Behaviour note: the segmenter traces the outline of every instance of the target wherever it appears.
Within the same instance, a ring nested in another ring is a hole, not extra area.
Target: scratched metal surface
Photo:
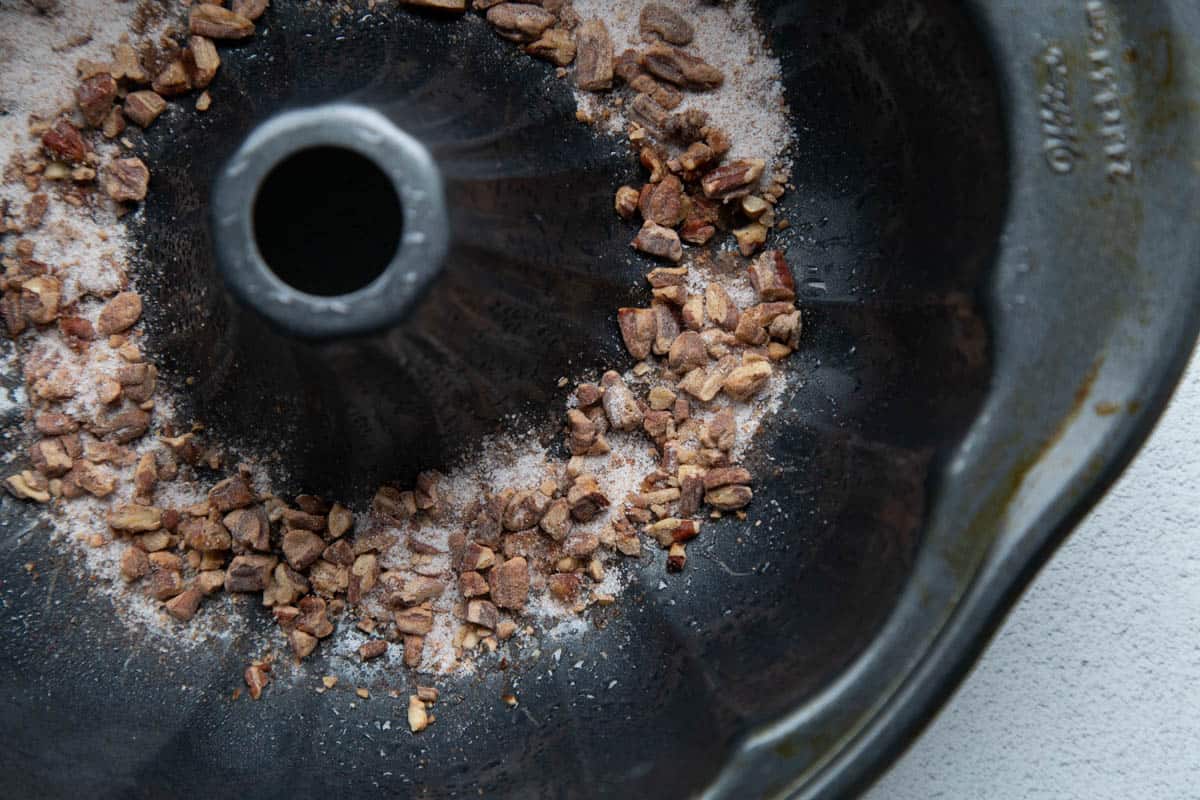
[[[0,567],[2,761],[15,794],[59,797],[87,790],[102,797],[309,796],[328,791],[380,791],[403,796],[762,796],[778,792],[840,795],[877,769],[947,690],[1019,583],[1081,503],[1089,502],[1152,419],[1193,334],[1195,234],[1174,230],[1195,189],[1186,99],[1192,88],[1182,49],[1171,49],[1173,75],[1164,87],[1162,42],[1177,44],[1165,2],[1124,20],[1112,2],[1105,36],[1139,44],[1137,61],[1113,59],[1133,179],[1123,181],[1120,152],[1106,160],[1084,64],[1089,23],[1078,4],[1048,2],[1035,27],[1015,3],[975,3],[970,18],[944,0],[883,2],[762,2],[763,20],[784,60],[798,138],[796,191],[790,194],[789,260],[803,282],[810,336],[798,359],[807,383],[793,392],[763,447],[775,456],[751,537],[727,523],[713,526],[681,579],[662,582],[661,553],[636,566],[626,600],[595,620],[604,627],[583,640],[543,639],[515,663],[445,687],[436,725],[420,738],[403,731],[403,705],[385,692],[412,686],[406,675],[377,676],[367,702],[345,691],[316,695],[316,676],[347,668],[324,653],[300,673],[282,668],[264,703],[229,700],[245,662],[261,652],[271,630],[259,609],[239,604],[237,634],[194,649],[124,628],[26,506],[0,499],[0,535],[9,556]],[[295,64],[327,63],[336,46],[303,34],[307,7],[279,4],[281,14],[224,66],[223,79],[248,81],[284,42]],[[1039,97],[1053,81],[1056,38],[1068,69],[1078,142],[1046,144]],[[410,19],[388,13],[370,19],[360,33],[398,48]],[[148,258],[177,252],[150,209],[142,233]],[[235,429],[263,421],[262,408],[223,421]],[[1100,399],[1119,403],[1123,413],[1099,417],[1088,410]],[[522,698],[516,711],[497,699],[508,689]],[[626,255],[621,267],[635,277],[644,266]],[[203,209],[164,209],[159,222]],[[644,301],[644,288],[629,280],[628,297]],[[598,323],[592,334],[612,341],[611,325]]]

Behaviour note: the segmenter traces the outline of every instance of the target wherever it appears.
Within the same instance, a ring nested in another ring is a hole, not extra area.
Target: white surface
[[[1111,492],[1072,535],[1036,579],[957,694],[915,744],[867,794],[868,800],[1034,798],[1103,800],[1200,798],[1200,359],[1194,358],[1182,384],[1150,440]]]

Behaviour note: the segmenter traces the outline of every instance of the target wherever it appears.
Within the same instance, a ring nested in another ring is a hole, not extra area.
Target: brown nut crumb
[[[656,331],[656,315],[654,309],[632,308],[620,308],[618,312],[618,323],[626,348],[635,359],[641,360],[649,356],[655,339]]]
[[[405,634],[425,636],[433,629],[433,614],[429,609],[417,607],[395,612],[394,619],[397,630]]]
[[[429,718],[427,713],[425,704],[418,695],[411,695],[408,700],[407,717],[409,728],[412,733],[418,733],[426,729],[429,724]]]
[[[724,77],[720,70],[710,65],[702,59],[671,46],[660,42],[651,45],[640,57],[641,66],[654,76],[684,88],[699,91],[714,89],[722,85]]]
[[[464,571],[483,571],[493,566],[495,562],[495,557],[492,549],[472,542],[465,547],[460,561],[459,568]]]
[[[107,512],[106,517],[107,524],[115,530],[131,533],[140,533],[158,531],[162,524],[162,512],[160,508],[131,504],[122,504],[114,507]]]
[[[601,383],[605,390],[602,402],[607,419],[614,429],[625,431],[635,430],[642,423],[642,413],[633,394],[616,371],[608,371],[602,376]]]
[[[754,221],[748,225],[734,229],[733,234],[741,254],[748,257],[754,254],[766,241],[768,229],[765,225]]]
[[[318,638],[304,631],[294,628],[288,632],[288,640],[293,652],[297,658],[302,659],[312,654],[315,650],[319,642]]]
[[[253,35],[255,28],[254,23],[237,13],[221,6],[209,3],[201,3],[192,7],[189,16],[189,33],[214,39],[241,39]]]
[[[631,219],[638,208],[640,194],[638,190],[626,185],[619,188],[616,193],[614,203],[614,207],[618,215],[624,219]]]
[[[539,38],[555,21],[554,15],[539,6],[527,3],[503,2],[488,9],[486,15],[487,20],[502,37],[519,42],[531,42]]]
[[[85,79],[76,89],[76,97],[79,108],[86,122],[93,127],[100,127],[107,116],[117,95],[118,87],[116,81],[111,74],[104,72]]]
[[[405,665],[411,668],[416,668],[421,664],[424,642],[424,637],[416,635],[405,635],[403,638],[403,655]]]
[[[560,498],[551,503],[539,524],[540,528],[552,539],[556,541],[562,541],[570,533],[572,526],[570,501],[565,498]]]
[[[204,595],[199,589],[194,587],[185,590],[165,603],[165,610],[175,619],[182,622],[190,621],[198,610]]]
[[[257,20],[266,10],[269,4],[269,0],[232,0],[230,7],[231,11],[251,21]],[[466,0],[459,0],[459,7],[461,8]]]
[[[639,29],[644,41],[654,41],[657,37],[673,45],[688,45],[694,37],[694,27],[680,14],[663,3],[651,2],[644,5],[639,18]]]
[[[83,163],[91,151],[79,132],[66,118],[57,120],[54,125],[45,131],[42,137],[42,144],[47,153],[56,158],[69,163]]]
[[[181,59],[176,59],[165,66],[154,78],[151,85],[154,92],[161,96],[167,97],[180,95],[192,90],[191,80],[186,66]]]
[[[747,270],[753,287],[763,302],[776,301],[794,302],[796,298],[794,280],[782,252],[775,250],[769,250],[764,252],[753,261]]]
[[[467,621],[473,624],[481,626],[493,631],[499,623],[499,612],[496,605],[486,600],[475,599],[468,602],[466,616]]]
[[[525,558],[518,556],[494,567],[489,574],[489,582],[494,603],[500,608],[521,610],[527,601],[530,582],[528,563]]]
[[[167,103],[158,92],[145,89],[141,91],[133,91],[125,97],[125,115],[140,127],[149,127],[167,108]]]
[[[676,226],[685,218],[687,212],[682,182],[675,175],[667,175],[661,182],[648,184],[639,195],[639,211],[644,219],[669,228]]]
[[[210,38],[198,35],[194,35],[189,38],[189,46],[186,52],[187,56],[184,63],[188,70],[190,83],[195,88],[203,89],[209,86],[216,74],[221,62],[216,46]]]
[[[361,660],[364,662],[380,657],[386,652],[388,645],[387,641],[380,639],[374,639],[365,643],[359,647],[358,652]]]
[[[706,492],[705,497],[705,502],[712,507],[722,511],[730,511],[743,508],[750,503],[754,493],[749,487],[741,485],[728,485]]]
[[[687,560],[686,550],[683,544],[678,543],[670,545],[666,567],[668,572],[679,573],[685,568]]]
[[[686,373],[696,368],[705,366],[708,362],[708,352],[703,338],[694,331],[689,330],[681,333],[675,339],[668,352],[668,363],[671,369],[678,373]],[[672,403],[675,395],[671,395]]]
[[[245,669],[243,678],[248,688],[250,696],[253,700],[258,700],[261,696],[263,690],[269,682],[270,678],[269,673],[260,664],[253,664]]]
[[[599,91],[611,89],[613,76],[613,46],[607,27],[602,20],[589,19],[576,29],[576,85],[581,89],[589,91]]]
[[[576,56],[576,46],[569,31],[553,28],[544,32],[540,38],[526,46],[525,51],[531,55],[551,62],[559,66],[566,66],[573,62]]]
[[[104,174],[103,187],[108,196],[118,202],[137,202],[145,198],[150,177],[149,170],[139,158],[122,158],[110,162]]]
[[[490,588],[485,578],[478,572],[472,571],[464,572],[459,575],[459,589],[461,594],[466,598],[480,597],[489,593]]]
[[[569,489],[567,499],[571,507],[572,518],[580,522],[586,522],[592,519],[609,505],[609,501],[600,488],[596,480],[593,476],[585,474],[579,476]]]
[[[122,554],[120,561],[120,571],[124,580],[131,583],[141,579],[149,572],[150,564],[147,555],[141,550],[135,547],[129,547]]]
[[[735,399],[745,401],[760,391],[766,384],[773,372],[768,361],[754,361],[734,369],[725,380],[723,386],[725,392]]]
[[[278,561],[276,557],[263,555],[242,555],[234,558],[228,567],[225,578],[225,591],[230,592],[260,592],[267,588],[271,579],[271,574]]]
[[[762,174],[765,164],[761,158],[735,161],[706,173],[701,180],[701,185],[706,197],[713,199],[728,200],[740,197],[750,193]]]

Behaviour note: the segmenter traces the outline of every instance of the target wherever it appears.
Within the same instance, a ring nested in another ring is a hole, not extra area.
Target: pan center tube
[[[352,104],[336,104],[275,115],[255,129],[215,179],[211,220],[218,270],[236,298],[288,333],[310,339],[334,339],[368,333],[399,324],[440,270],[449,240],[443,183],[428,149],[376,111]]]

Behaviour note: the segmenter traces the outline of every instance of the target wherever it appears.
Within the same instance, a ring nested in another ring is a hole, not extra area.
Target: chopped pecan
[[[751,476],[748,470],[740,467],[727,467],[709,470],[704,474],[703,485],[706,490],[710,490],[733,484],[750,484]]]
[[[380,657],[386,652],[388,645],[387,641],[380,639],[374,639],[366,642],[359,647],[358,651],[361,661],[365,662]]]
[[[799,345],[799,338],[802,328],[801,313],[798,309],[789,313],[781,314],[769,323],[768,328],[769,335],[780,342],[793,349]]]
[[[122,42],[113,49],[113,61],[110,66],[113,77],[119,80],[123,78],[135,84],[145,83],[148,78],[136,50],[130,44]]]
[[[555,21],[554,15],[539,6],[528,3],[503,2],[488,9],[486,15],[487,21],[494,26],[502,37],[519,42],[531,42],[539,38]],[[576,43],[581,61],[583,56],[581,43]]]
[[[753,222],[745,226],[733,230],[734,237],[737,242],[740,253],[744,256],[748,257],[754,254],[766,241],[768,230],[766,226],[758,222]]]
[[[166,108],[166,101],[155,92],[148,89],[129,93],[125,98],[124,105],[124,116],[127,116],[142,128],[149,126]],[[106,129],[105,136],[109,135]]]
[[[760,391],[769,379],[772,373],[770,363],[765,360],[754,360],[733,370],[725,380],[723,387],[725,392],[735,399],[745,401]]]
[[[136,202],[145,199],[150,176],[149,170],[138,157],[116,159],[109,163],[104,173],[103,189],[116,202]]]
[[[78,106],[86,122],[93,127],[100,127],[103,123],[111,108],[116,97],[118,87],[115,79],[107,72],[101,72],[83,80],[77,88],[75,93]]]
[[[738,340],[756,346],[765,344],[768,338],[767,328],[778,316],[791,313],[794,309],[791,303],[785,302],[763,303],[753,306],[742,313],[735,330],[735,334]]]
[[[288,637],[289,643],[296,657],[302,659],[313,653],[319,642],[318,638],[306,632],[293,627],[288,633]]]
[[[404,492],[394,487],[385,485],[379,488],[372,502],[372,510],[378,514],[399,521],[407,519],[415,515],[417,510],[414,492],[409,491]]]
[[[254,21],[261,17],[269,5],[269,0],[233,0],[230,4],[230,9],[235,13],[250,21]],[[459,10],[464,10],[464,0],[458,0],[458,4]]]
[[[688,45],[694,37],[694,27],[680,14],[663,3],[651,2],[644,5],[639,18],[639,29],[644,41],[653,41],[658,38],[675,45]]]
[[[707,402],[713,399],[721,390],[727,377],[736,369],[739,363],[738,359],[732,355],[727,355],[707,368],[698,368],[691,371],[679,382],[679,387],[703,402]]]
[[[400,599],[403,604],[411,606],[420,604],[438,598],[444,591],[445,585],[442,581],[423,576],[419,576],[406,580],[399,594]]]
[[[679,263],[682,258],[682,247],[678,234],[673,230],[650,221],[646,221],[631,245],[636,249],[649,255]]]
[[[350,566],[354,563],[355,555],[350,544],[343,540],[338,540],[326,547],[322,553],[321,557],[325,560],[333,564],[341,566]]]
[[[214,78],[221,62],[216,46],[211,39],[205,36],[194,35],[189,38],[189,46],[186,52],[184,64],[188,72],[190,82],[193,88],[207,88]]]
[[[654,302],[651,309],[654,313],[655,325],[655,337],[652,352],[657,355],[666,355],[675,339],[680,333],[680,327],[674,312],[669,305],[661,302]]]
[[[459,579],[459,589],[461,594],[467,598],[477,597],[485,595],[490,592],[490,588],[486,580],[479,572],[473,571],[468,571],[460,574]]]
[[[635,122],[657,131],[664,131],[669,123],[671,118],[670,112],[648,94],[638,93],[628,106],[628,115]]]
[[[301,572],[317,561],[325,547],[323,539],[318,535],[310,531],[300,530],[290,530],[283,537],[281,547],[285,557],[292,568]]]
[[[631,219],[633,215],[638,209],[640,196],[639,191],[629,186],[622,186],[617,191],[615,196],[614,207],[619,216],[625,219]]]
[[[699,334],[689,329],[676,337],[669,350],[668,361],[670,368],[677,373],[686,373],[695,368],[705,366],[708,361],[708,354],[704,341]]]
[[[267,588],[271,579],[271,574],[278,561],[277,557],[264,555],[241,555],[233,558],[226,572],[225,581],[225,590],[229,592],[259,592]]]
[[[735,161],[715,169],[705,174],[701,180],[701,186],[706,197],[713,199],[728,200],[740,197],[750,193],[762,174],[766,163],[761,159],[748,159]]]
[[[421,664],[424,641],[424,637],[417,635],[403,635],[403,655],[405,665],[411,668],[416,668]],[[412,724],[411,715],[410,717],[410,725]]]
[[[668,111],[676,108],[683,102],[683,94],[677,89],[672,86],[661,83],[645,73],[641,73],[628,82],[630,86],[637,93],[648,97],[661,108]]]
[[[651,173],[648,179],[649,182],[654,183],[660,181],[668,174],[667,169],[667,165],[665,157],[659,150],[652,146],[645,146],[640,149],[639,154],[639,161]]]
[[[587,474],[579,475],[568,491],[567,499],[570,506],[572,517],[577,521],[586,522],[592,519],[609,505],[609,500],[600,488],[594,476]]]
[[[262,552],[269,551],[271,547],[270,538],[270,524],[265,510],[260,505],[253,508],[241,508],[231,511],[224,517],[223,522],[232,535],[232,539],[242,547]]]
[[[218,482],[208,493],[208,502],[219,512],[224,513],[239,508],[244,508],[253,504],[257,498],[252,488],[242,475],[236,475]]]
[[[721,451],[730,451],[735,443],[736,431],[736,424],[733,411],[727,408],[716,413],[701,429],[700,440],[705,447],[714,448]]]
[[[283,563],[278,563],[274,568],[271,581],[263,593],[263,605],[268,607],[275,606],[286,606],[294,603],[309,592],[309,583],[301,574]]]
[[[509,609],[522,609],[527,601],[530,583],[528,563],[525,558],[518,556],[497,565],[489,572],[489,582],[491,589],[491,595],[496,606]]]
[[[471,542],[466,545],[459,563],[460,569],[464,571],[478,571],[485,570],[493,566],[495,559],[493,549]]]
[[[617,430],[628,431],[636,429],[642,422],[642,413],[633,394],[628,388],[619,374],[614,371],[608,371],[602,376],[601,383],[605,390],[602,402],[606,416],[613,428]]]
[[[548,577],[547,586],[550,593],[555,599],[572,605],[578,598],[581,586],[581,580],[579,576],[574,574],[555,574]]]
[[[626,348],[635,359],[642,360],[649,356],[655,340],[656,332],[656,314],[653,309],[635,308],[622,308],[618,310],[619,326]]]
[[[408,700],[407,715],[407,719],[410,730],[413,734],[418,733],[427,728],[430,722],[426,707],[424,703],[418,695],[411,695]],[[406,663],[408,646],[406,640]],[[415,661],[419,664],[419,656]]]
[[[666,44],[659,42],[653,44],[640,55],[641,66],[656,77],[684,88],[699,91],[717,88],[722,85],[724,77],[720,70],[710,65],[702,59]]]
[[[604,22],[598,19],[589,19],[576,29],[576,85],[581,89],[589,91],[598,91],[610,89],[612,85],[613,73],[613,45],[607,28]]]
[[[576,58],[576,45],[569,31],[557,28],[551,28],[543,33],[540,38],[526,46],[525,51],[533,56],[547,60],[559,66],[567,66]]]
[[[704,328],[706,320],[704,295],[695,294],[689,296],[681,308],[681,317],[684,327],[691,331],[698,331]]]
[[[145,552],[135,547],[129,547],[122,554],[120,561],[120,571],[123,578],[126,582],[134,582],[145,576],[149,572],[150,562]]]
[[[115,530],[131,533],[142,533],[160,530],[162,523],[162,510],[156,507],[131,504],[120,504],[109,510],[106,516],[107,524]]]
[[[562,541],[570,532],[572,525],[570,502],[565,498],[561,498],[552,502],[539,524],[540,528],[555,541]]]
[[[350,510],[338,503],[335,503],[328,514],[327,523],[328,529],[331,537],[335,539],[339,538],[349,531],[354,522],[354,518],[353,514]]]
[[[563,542],[563,552],[568,556],[579,559],[584,559],[592,555],[599,546],[599,538],[597,533],[589,531],[574,530]]]
[[[192,7],[189,16],[189,33],[214,39],[241,39],[253,35],[255,27],[252,21],[234,11],[212,3],[200,3]]]
[[[170,600],[165,605],[165,609],[175,620],[186,622],[193,618],[198,610],[204,595],[198,588],[192,587],[185,590]]]
[[[794,280],[782,252],[775,250],[767,250],[755,259],[748,268],[749,279],[762,301],[780,301],[793,302],[796,298]]]
[[[431,632],[433,625],[433,616],[432,611],[426,608],[416,607],[395,612],[394,616],[396,629],[403,634],[424,636]]]
[[[503,518],[503,527],[509,531],[517,531],[536,527],[549,506],[549,499],[539,491],[521,491],[514,494],[506,507]]]
[[[687,212],[686,202],[682,182],[675,175],[668,175],[660,182],[647,184],[639,195],[639,211],[644,219],[666,227],[674,227],[684,220]]]
[[[315,595],[307,595],[300,600],[298,604],[299,615],[295,619],[295,628],[318,638],[325,638],[333,632],[334,628],[328,617],[326,600]]]
[[[739,309],[722,286],[716,283],[709,283],[705,290],[705,310],[709,319],[725,330],[734,330],[737,326],[741,315]]]
[[[570,452],[575,455],[580,455],[588,453],[595,443],[597,436],[597,432],[591,420],[582,412],[577,409],[569,409],[567,415],[567,421],[569,434],[568,445]]]
[[[467,605],[466,618],[470,623],[494,630],[499,622],[499,611],[496,605],[488,600],[475,599],[469,601]]]
[[[370,553],[366,553],[357,556],[350,570],[348,579],[347,600],[352,604],[359,602],[363,596],[375,586],[380,574],[377,555]]]
[[[666,566],[668,572],[679,573],[685,568],[687,559],[685,546],[681,543],[673,543],[669,548]]]
[[[269,672],[259,664],[252,664],[244,670],[244,680],[248,688],[249,694],[253,700],[258,700],[261,696],[263,690],[270,680]]]
[[[749,487],[742,485],[727,485],[705,492],[705,503],[719,510],[728,511],[743,508],[751,502],[754,493]]]
[[[71,163],[83,163],[91,150],[78,131],[67,119],[63,118],[55,122],[53,126],[46,130],[42,137],[42,144],[47,153],[54,158]]]
[[[154,92],[162,96],[175,96],[183,94],[191,90],[191,80],[187,68],[182,59],[175,59],[166,65],[154,78],[151,85]]]

